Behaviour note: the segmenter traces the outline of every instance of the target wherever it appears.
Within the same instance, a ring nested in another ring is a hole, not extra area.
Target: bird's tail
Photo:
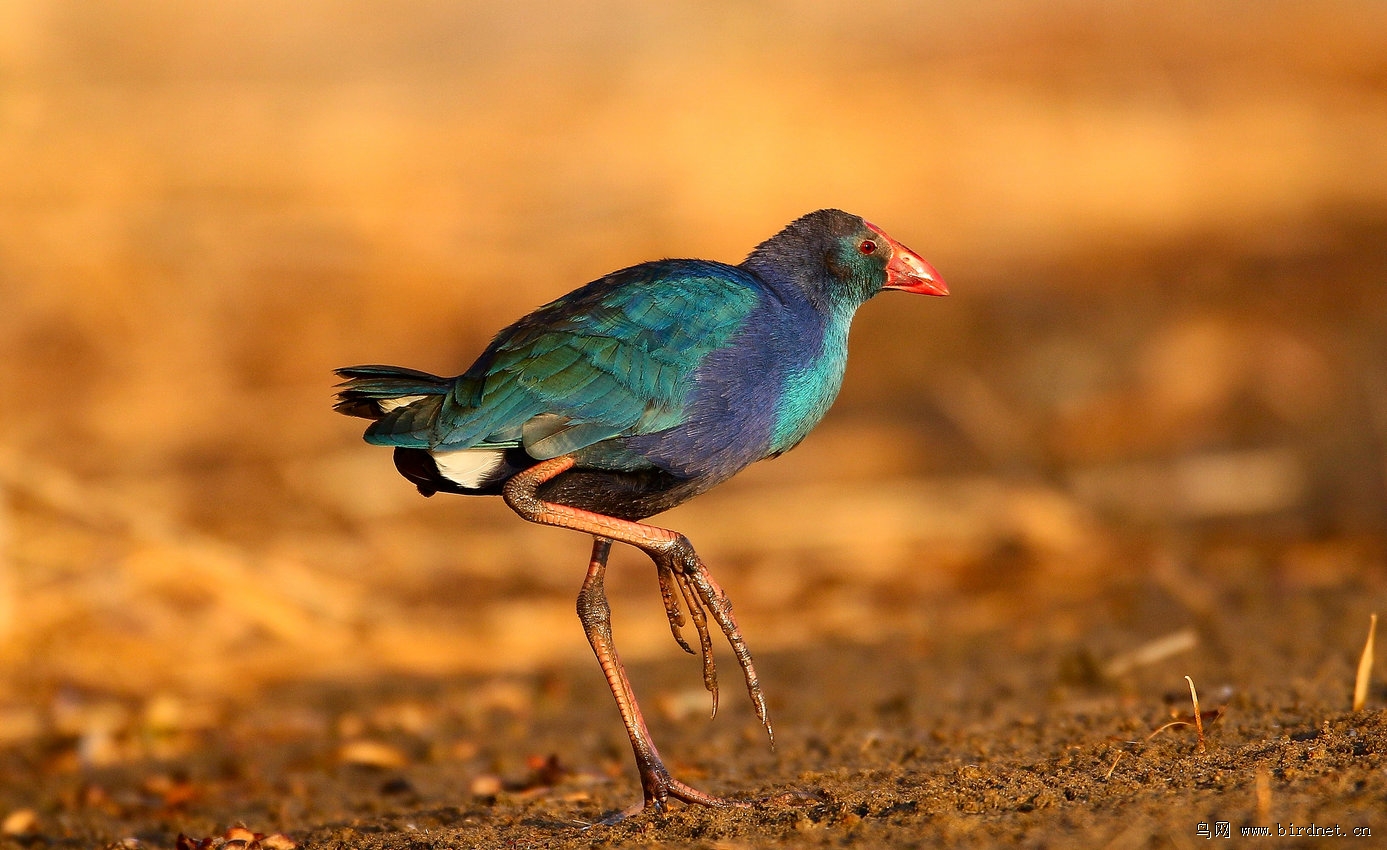
[[[421,371],[399,367],[379,365],[364,365],[339,369],[334,373],[344,379],[337,387],[337,399],[333,409],[344,414],[378,421],[396,410],[433,397],[445,396],[453,386],[454,379],[441,377]]]

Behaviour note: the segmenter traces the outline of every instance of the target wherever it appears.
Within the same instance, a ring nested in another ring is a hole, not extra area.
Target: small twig
[[[1190,676],[1186,675],[1185,677],[1188,683],[1193,704],[1193,710],[1194,718],[1197,734],[1197,745],[1196,752],[1201,754],[1205,752],[1206,748],[1200,707],[1197,693],[1194,682]]]
[[[1184,676],[1189,684],[1194,713],[1192,717],[1176,717],[1154,729],[1141,741],[1125,741],[1139,756],[1142,749],[1158,736],[1170,729],[1178,727],[1195,727],[1197,734],[1197,753],[1204,753],[1206,749],[1203,726],[1203,713],[1199,704],[1197,692],[1190,676]],[[1221,706],[1208,712],[1211,723],[1216,722],[1222,717],[1225,707]],[[1104,777],[1105,780],[1112,776],[1124,752],[1120,752]]]
[[[1172,656],[1195,648],[1198,643],[1197,633],[1192,629],[1183,629],[1152,640],[1128,652],[1123,653],[1111,659],[1102,671],[1109,677],[1119,677],[1139,667],[1151,665]]]
[[[1256,770],[1255,779],[1256,807],[1259,818],[1264,822],[1269,821],[1270,817],[1271,800],[1270,773],[1265,767],[1261,767]]]
[[[1370,623],[1367,639],[1358,665],[1353,697],[1352,710],[1356,712],[1363,709],[1367,700],[1374,657],[1375,632],[1377,623],[1377,614],[1373,612],[1370,616]]]
[[[1159,734],[1171,728],[1182,726],[1188,726],[1192,724],[1184,720],[1173,720],[1158,727],[1149,734],[1145,740],[1148,743]]]
[[[1117,756],[1104,777],[1104,781],[1108,781],[1115,771],[1118,764],[1125,754],[1125,751],[1119,750]]]

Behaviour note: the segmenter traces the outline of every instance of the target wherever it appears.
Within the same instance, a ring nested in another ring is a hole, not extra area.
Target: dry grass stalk
[[[1256,808],[1259,819],[1264,823],[1270,821],[1271,796],[1270,779],[1270,774],[1266,767],[1259,767],[1256,772],[1255,779]]]
[[[1115,771],[1119,762],[1125,754],[1125,751],[1119,751],[1112,764],[1104,776],[1104,781],[1109,780]]]
[[[1197,734],[1197,753],[1205,753],[1206,747],[1203,725],[1203,712],[1200,707],[1197,692],[1191,677],[1184,676],[1189,684],[1194,713],[1192,717],[1177,717],[1155,728],[1142,741],[1122,741],[1128,748],[1140,755],[1141,750],[1159,735],[1172,728],[1194,726]],[[1105,782],[1113,775],[1126,750],[1119,752],[1104,776]],[[1211,723],[1217,722],[1223,715],[1225,707],[1221,706],[1208,712]]]
[[[1206,747],[1201,712],[1197,693],[1195,685],[1191,677],[1186,674],[1185,678],[1188,682],[1193,706],[1193,712],[1197,735],[1197,753],[1205,753]]]
[[[1356,712],[1362,710],[1366,703],[1374,657],[1375,632],[1377,623],[1377,614],[1373,612],[1370,616],[1370,622],[1367,639],[1358,664],[1352,704],[1352,710]]]
[[[1123,653],[1113,658],[1104,668],[1104,673],[1110,677],[1120,676],[1139,667],[1151,665],[1175,655],[1195,648],[1198,643],[1197,633],[1192,629],[1184,629],[1156,638],[1128,652]]]
[[[1148,743],[1163,732],[1169,729],[1178,727],[1191,725],[1191,722],[1181,719],[1176,719],[1161,725],[1148,734],[1143,742]]]

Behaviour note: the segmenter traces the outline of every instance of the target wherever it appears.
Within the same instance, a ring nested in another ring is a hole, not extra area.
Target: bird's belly
[[[661,470],[652,468],[637,471],[617,472],[578,467],[563,473],[540,487],[537,495],[543,500],[622,519],[640,520],[672,508],[716,485],[717,481],[703,478],[682,478]]]

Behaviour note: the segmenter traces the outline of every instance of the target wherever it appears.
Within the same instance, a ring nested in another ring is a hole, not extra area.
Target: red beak
[[[950,294],[947,285],[940,274],[917,254],[892,238],[870,222],[866,222],[866,226],[884,242],[891,247],[892,253],[886,267],[887,280],[882,289],[891,289],[920,294],[943,296]]]

